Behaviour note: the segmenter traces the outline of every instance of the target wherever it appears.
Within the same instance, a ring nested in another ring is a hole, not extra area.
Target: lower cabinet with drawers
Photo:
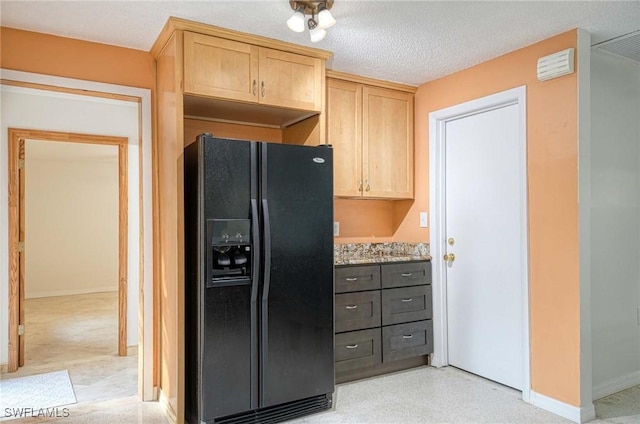
[[[427,355],[433,352],[431,265],[429,261],[408,262],[367,265],[344,265],[335,267],[335,359],[336,381],[342,382],[428,363]]]

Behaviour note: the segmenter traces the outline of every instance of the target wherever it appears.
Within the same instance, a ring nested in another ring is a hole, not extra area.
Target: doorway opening
[[[127,330],[126,326],[127,306],[127,201],[127,138],[34,130],[9,129],[8,151],[9,167],[9,243],[11,247],[9,253],[9,357],[8,369],[11,373],[24,364],[25,344],[24,346],[25,314],[26,226],[25,190],[26,186],[26,140],[37,140],[41,142],[59,142],[109,146],[116,146],[118,150],[118,295],[118,354],[125,357],[127,353]]]
[[[137,390],[137,356],[127,357],[127,229],[128,215],[127,180],[127,138],[46,131],[9,129],[9,223],[10,235],[9,321],[10,326],[8,371],[13,372],[22,367],[16,376],[38,374],[66,369],[74,376],[74,387],[79,402],[90,402],[112,396],[119,397],[135,394]],[[109,371],[108,387],[99,387],[106,382],[96,377],[96,368]]]
[[[159,294],[154,288],[154,280],[159,264],[156,259],[159,241],[153,237],[153,217],[156,212],[153,201],[155,186],[153,178],[153,159],[151,129],[151,91],[146,89],[45,75],[4,69],[0,69],[3,111],[0,153],[0,174],[8,175],[7,149],[9,128],[40,128],[87,134],[112,134],[128,138],[129,142],[127,147],[129,171],[128,270],[129,295],[128,302],[128,346],[138,345],[138,393],[144,401],[158,400],[159,365],[158,334],[160,327],[154,305],[161,301]],[[3,373],[7,371],[9,359],[8,332],[0,342],[0,365]],[[5,322],[9,321],[8,297],[9,293],[9,278],[0,286],[4,286],[0,302],[5,305],[3,312]],[[8,225],[0,233],[1,246],[10,247]],[[0,267],[9,271],[9,253],[7,248],[0,259]],[[9,206],[7,201],[0,203],[0,215],[9,216]],[[0,185],[0,192],[6,200],[9,196],[8,184]]]

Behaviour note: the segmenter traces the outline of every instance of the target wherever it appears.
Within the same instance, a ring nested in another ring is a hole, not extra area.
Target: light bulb
[[[296,11],[287,21],[287,25],[292,31],[300,33],[300,32],[304,32],[305,28],[305,23],[304,14],[300,11]]]
[[[314,28],[309,30],[310,38],[311,42],[315,43],[320,41],[324,39],[327,35],[327,31],[324,29],[317,27]]]
[[[326,29],[331,27],[332,26],[336,23],[336,21],[328,9],[324,8],[318,14],[318,27],[322,29]]]

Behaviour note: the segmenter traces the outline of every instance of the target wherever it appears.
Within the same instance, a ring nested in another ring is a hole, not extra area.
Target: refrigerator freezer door
[[[257,290],[257,281],[241,285],[203,288],[203,322],[201,359],[202,421],[250,410],[257,406],[257,363],[253,361],[257,356],[257,304],[252,301],[252,290]],[[252,197],[257,197],[257,144],[233,140],[205,139],[204,144],[203,177],[204,221],[215,219],[253,219]],[[206,281],[211,281],[211,264],[205,263]],[[212,240],[205,240],[205,248],[210,253]],[[213,259],[208,254],[206,262]]]
[[[265,250],[264,282],[261,307],[261,327],[260,406],[263,407],[334,392],[333,297],[333,207],[332,150],[328,148],[317,148],[263,143],[261,147],[261,192],[263,211]]]

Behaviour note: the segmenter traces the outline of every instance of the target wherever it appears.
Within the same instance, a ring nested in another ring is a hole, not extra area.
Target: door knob
[[[443,258],[446,262],[451,263],[455,261],[455,254],[453,253],[446,253]]]

